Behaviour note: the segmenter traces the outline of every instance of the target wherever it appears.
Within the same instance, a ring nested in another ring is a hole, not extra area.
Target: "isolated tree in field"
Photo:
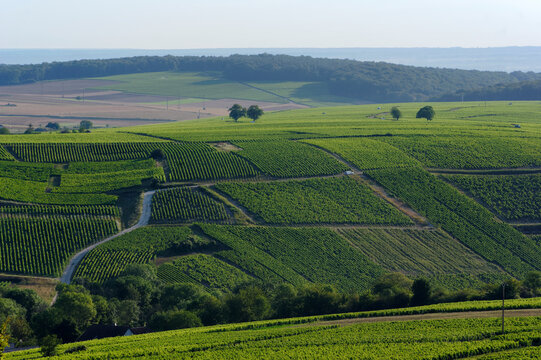
[[[247,117],[255,121],[264,114],[264,111],[257,105],[251,105],[248,109],[246,113]]]
[[[0,126],[0,134],[8,134],[10,133],[9,129],[1,125]]]
[[[425,106],[418,111],[416,115],[416,118],[424,118],[428,120],[426,121],[429,121],[433,119],[435,115],[435,112],[432,106]]]
[[[80,129],[82,129],[87,130],[92,128],[93,127],[93,123],[91,121],[87,120],[82,120],[80,123]]]
[[[390,112],[393,118],[397,120],[403,116],[401,111],[398,107],[394,106],[396,107],[392,107]]]
[[[59,124],[56,122],[50,122],[44,127],[49,129],[52,130],[59,130],[60,128]]]
[[[238,121],[239,118],[246,116],[246,108],[243,107],[239,104],[234,104],[231,108],[227,109],[229,110],[229,117],[235,120],[236,121]]]

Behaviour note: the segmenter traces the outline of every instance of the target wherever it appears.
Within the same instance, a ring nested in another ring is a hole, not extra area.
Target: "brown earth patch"
[[[242,151],[243,149],[232,144],[228,142],[219,142],[217,143],[209,143],[209,145],[210,145],[221,151],[229,152],[236,151]]]
[[[0,281],[7,281],[11,282],[15,286],[24,289],[30,289],[36,291],[37,294],[47,302],[51,302],[56,293],[55,288],[59,281],[56,279],[41,277],[36,277],[20,275],[0,274]]]

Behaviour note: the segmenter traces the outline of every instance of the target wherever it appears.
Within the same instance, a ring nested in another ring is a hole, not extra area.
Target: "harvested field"
[[[127,93],[119,91],[98,89],[99,87],[115,84],[119,81],[108,80],[84,79],[82,80],[48,81],[30,84],[0,87],[0,105],[10,104],[15,106],[0,106],[0,124],[7,126],[13,132],[23,132],[30,123],[35,128],[43,127],[49,122],[57,122],[61,125],[69,128],[77,127],[81,120],[90,120],[98,127],[118,127],[157,123],[169,121],[178,121],[217,116],[227,116],[229,107],[235,103],[239,103],[246,107],[256,103],[267,112],[301,108],[305,107],[292,103],[286,104],[230,99],[200,101],[190,98],[145,94]]]

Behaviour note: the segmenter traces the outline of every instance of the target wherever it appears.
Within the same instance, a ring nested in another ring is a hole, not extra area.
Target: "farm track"
[[[338,320],[323,321],[298,325],[298,327],[317,326],[346,326],[361,323],[386,322],[405,321],[434,320],[459,319],[501,318],[501,310],[492,310],[490,311],[470,311],[460,312],[438,313],[432,313],[412,315],[401,315],[361,318],[357,318]],[[505,310],[505,318],[524,317],[537,317],[541,316],[541,309],[515,309],[511,310]]]
[[[312,107],[305,104],[299,103],[294,101],[289,98],[278,94],[273,92],[272,91],[257,87],[253,85],[243,82],[238,82],[242,85],[249,87],[253,89],[267,93],[280,98],[287,101],[289,103],[308,107]]]
[[[151,208],[152,198],[155,192],[155,191],[144,192],[144,195],[142,209],[139,221],[135,225],[116,234],[91,245],[74,255],[60,278],[61,283],[70,284],[73,274],[84,257],[89,251],[100,245],[132,231],[148,224],[151,214]]]
[[[485,169],[452,169],[430,168],[425,169],[435,175],[453,174],[460,175],[515,175],[532,174],[536,174],[541,173],[541,168],[528,168],[525,167],[521,168],[507,168]]]
[[[363,171],[337,154],[334,153],[316,145],[309,144],[326,153],[350,168],[354,175],[358,175],[362,182],[366,185],[373,191],[375,195],[387,202],[410,218],[419,226],[434,227],[429,223],[428,219],[410,207],[405,203],[389,195],[383,187],[377,184],[364,174]]]

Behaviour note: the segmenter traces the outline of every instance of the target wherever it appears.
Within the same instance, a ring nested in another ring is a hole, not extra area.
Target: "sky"
[[[0,48],[7,49],[33,48],[154,49],[249,48],[304,47],[481,47],[516,46],[541,46],[541,0],[283,0],[84,0],[0,0],[2,19],[0,23]]]

